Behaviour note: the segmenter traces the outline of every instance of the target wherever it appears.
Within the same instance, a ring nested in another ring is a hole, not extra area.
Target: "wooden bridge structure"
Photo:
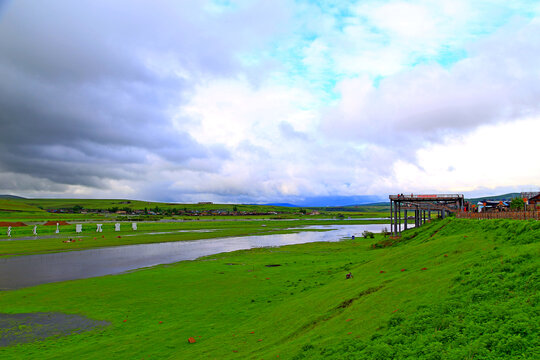
[[[389,195],[390,203],[391,232],[396,237],[402,232],[402,219],[403,221],[403,230],[407,230],[409,220],[414,220],[414,227],[419,227],[424,224],[427,220],[431,219],[432,213],[436,213],[440,217],[445,218],[448,213],[462,211],[465,204],[464,196],[461,194],[420,194],[418,195],[410,194]]]

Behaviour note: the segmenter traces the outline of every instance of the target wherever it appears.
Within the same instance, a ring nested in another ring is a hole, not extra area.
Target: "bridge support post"
[[[398,235],[402,236],[401,235],[401,202],[399,203],[398,212]]]
[[[397,201],[394,207],[394,230],[393,235],[396,236],[398,235],[398,218],[397,220],[398,214],[398,208],[399,204]]]
[[[394,233],[393,232],[393,202],[395,201],[391,200],[390,203],[390,234]]]
[[[407,220],[408,222],[408,212],[405,208],[404,213],[404,230],[407,230],[408,225]]]

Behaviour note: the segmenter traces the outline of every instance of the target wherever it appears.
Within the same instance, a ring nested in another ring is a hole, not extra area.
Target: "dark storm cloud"
[[[188,167],[193,159],[213,161],[230,156],[224,148],[197,143],[190,134],[178,129],[172,121],[172,112],[182,104],[184,94],[196,81],[197,77],[231,75],[237,71],[237,61],[234,53],[255,44],[257,38],[268,33],[273,19],[282,15],[268,16],[267,20],[255,22],[251,12],[262,10],[252,7],[235,13],[219,16],[206,13],[203,9],[205,2],[180,1],[160,2],[158,6],[148,1],[49,1],[45,2],[17,1],[4,5],[0,26],[0,167],[5,185],[22,190],[39,188],[41,183],[44,190],[59,189],[50,184],[66,184],[102,187],[105,179],[119,179],[142,178],[156,158],[180,167]],[[252,26],[252,33],[244,31],[243,26]]]

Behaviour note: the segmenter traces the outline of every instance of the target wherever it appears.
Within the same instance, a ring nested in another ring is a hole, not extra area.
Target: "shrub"
[[[362,234],[363,237],[367,239],[368,238],[374,238],[374,233],[373,233],[369,231],[365,230]]]

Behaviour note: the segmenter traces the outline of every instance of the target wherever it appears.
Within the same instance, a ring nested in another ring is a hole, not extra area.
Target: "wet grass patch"
[[[111,324],[106,321],[93,320],[80,315],[57,313],[26,313],[12,314],[0,313],[0,347],[4,347],[13,345],[41,340],[52,337],[56,337],[67,336],[73,334],[78,334],[98,328],[102,328]]]

